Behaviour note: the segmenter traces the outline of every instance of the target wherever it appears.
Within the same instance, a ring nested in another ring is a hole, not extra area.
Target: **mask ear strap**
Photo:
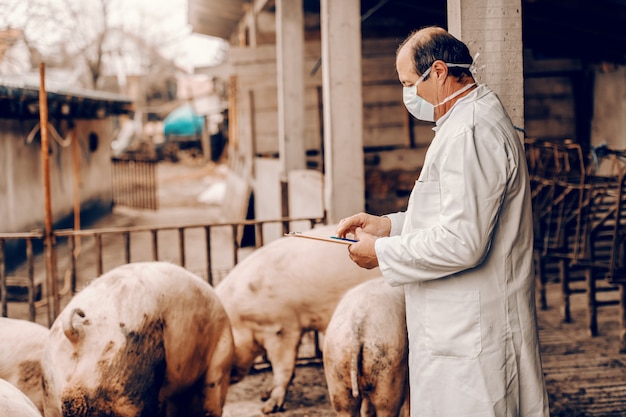
[[[475,77],[475,76],[479,69],[483,69],[485,67],[484,63],[482,66],[478,67],[476,66],[476,62],[480,54],[480,52],[477,52],[474,56],[473,61],[469,69],[473,76]]]

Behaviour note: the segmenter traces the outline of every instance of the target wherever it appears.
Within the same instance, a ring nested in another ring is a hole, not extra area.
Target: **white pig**
[[[385,283],[381,277],[364,283],[348,291],[340,301],[331,319],[324,336],[323,355],[324,370],[331,402],[338,416],[343,417],[373,416],[386,417],[408,416],[409,405],[408,384],[408,367],[407,363],[408,349],[404,294],[402,287],[392,287]]]
[[[324,331],[337,304],[345,292],[356,285],[380,275],[378,268],[371,270],[362,269],[350,260],[347,245],[290,236],[277,239],[257,249],[237,264],[229,274],[216,286],[216,290],[230,318],[235,345],[235,359],[232,382],[236,382],[245,376],[256,358],[264,353],[271,364],[273,377],[269,387],[262,395],[264,414],[280,411],[283,407],[288,387],[293,377],[297,353],[303,332],[313,330]],[[323,226],[304,233],[327,237],[334,234],[335,226]]]
[[[27,396],[15,386],[4,379],[0,379],[0,416],[5,417],[42,417],[42,415],[30,398]]]
[[[43,351],[43,347],[49,332],[47,327],[30,321],[18,319],[1,317],[0,322],[0,378],[5,380],[12,384],[29,397],[38,409],[43,413],[41,356]]]
[[[46,417],[95,417],[192,416],[213,417],[221,415],[228,386],[233,357],[233,341],[228,318],[212,287],[199,277],[181,267],[164,262],[137,262],[117,267],[93,281],[72,299],[52,325],[43,356],[44,413]]]

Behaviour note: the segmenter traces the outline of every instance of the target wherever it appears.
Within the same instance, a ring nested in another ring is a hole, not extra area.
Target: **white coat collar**
[[[465,104],[474,102],[481,98],[487,94],[491,93],[491,89],[487,86],[483,84],[479,84],[475,89],[465,96],[457,100],[453,105],[441,118],[436,121],[436,125],[432,128],[436,132],[440,127],[450,116],[454,109]]]

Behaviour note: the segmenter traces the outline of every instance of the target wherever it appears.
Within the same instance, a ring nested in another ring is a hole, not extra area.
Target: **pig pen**
[[[300,417],[328,417],[336,415],[330,404],[322,365],[297,366],[295,377],[286,398],[285,411],[276,413],[277,417],[287,416]],[[260,386],[270,381],[271,375],[268,371],[249,375],[241,381],[230,388],[227,396],[227,400],[224,408],[223,417],[261,417],[266,415],[261,412]]]
[[[592,338],[587,334],[586,301],[584,294],[572,297],[572,323],[563,323],[560,311],[561,303],[560,282],[548,282],[546,287],[548,300],[548,309],[538,311],[542,354],[552,417],[626,417],[626,356],[618,354],[619,311],[617,306],[603,310],[599,318],[600,335]],[[212,166],[188,163],[184,159],[179,163],[161,163],[158,168],[160,209],[156,211],[143,211],[121,210],[97,221],[92,228],[139,224],[177,224],[183,220],[193,223],[199,221],[214,221],[219,210],[217,206],[200,203],[197,197],[210,184],[223,179],[219,171]],[[298,364],[294,377],[287,394],[284,411],[274,414],[278,417],[336,416],[331,406],[321,361]],[[269,368],[259,366],[238,383],[230,386],[223,413],[223,417],[252,417],[263,416],[261,394],[272,376]],[[24,303],[10,305],[8,317],[27,318],[27,313]],[[306,333],[301,347],[302,357],[310,357],[313,346],[312,334]],[[45,324],[43,309],[38,312],[37,322]]]
[[[284,411],[274,414],[278,417],[328,417],[336,415],[330,403],[322,362],[310,361],[296,366],[295,374],[286,396]],[[272,375],[269,368],[260,365],[255,367],[244,379],[229,388],[223,413],[223,417],[258,417],[267,416],[260,411],[262,406],[261,395],[265,386],[271,382]],[[308,333],[304,335],[300,352],[300,356],[310,357],[315,348],[312,333]]]

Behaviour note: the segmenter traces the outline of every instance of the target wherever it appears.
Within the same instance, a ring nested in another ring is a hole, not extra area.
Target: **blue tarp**
[[[191,105],[185,104],[172,111],[164,120],[164,134],[166,137],[171,136],[195,136],[201,134],[203,127],[204,117],[196,114]]]

